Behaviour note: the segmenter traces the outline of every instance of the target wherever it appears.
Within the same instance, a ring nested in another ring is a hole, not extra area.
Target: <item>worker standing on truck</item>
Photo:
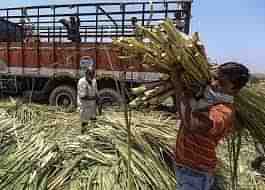
[[[81,131],[82,135],[85,132],[87,125],[93,123],[96,119],[97,105],[98,93],[97,84],[95,76],[95,68],[92,66],[88,66],[87,70],[86,68],[85,76],[79,80],[78,85],[78,95],[77,99],[80,112],[81,127],[82,127]]]
[[[176,94],[180,96],[180,107],[181,125],[176,142],[175,158],[176,170],[176,176],[178,185],[178,190],[210,190],[211,187],[214,181],[214,174],[218,160],[217,159],[215,150],[220,141],[230,134],[234,130],[233,127],[234,114],[233,101],[234,96],[245,86],[249,79],[249,72],[247,68],[239,63],[230,62],[219,66],[217,69],[216,74],[211,83],[204,91],[203,96],[200,100],[196,100],[182,88],[184,93],[180,91]]]

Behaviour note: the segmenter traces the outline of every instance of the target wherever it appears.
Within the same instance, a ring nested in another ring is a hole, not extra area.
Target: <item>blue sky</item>
[[[192,31],[200,31],[202,39],[206,46],[208,54],[211,58],[216,60],[220,63],[232,60],[241,62],[249,66],[252,72],[265,72],[265,0],[194,0],[192,14],[193,15],[192,22]],[[78,3],[99,2],[103,0],[24,0],[12,0],[6,1],[2,0],[0,7],[10,7],[34,5],[61,4],[66,3]],[[105,0],[105,2],[123,2],[118,0]]]

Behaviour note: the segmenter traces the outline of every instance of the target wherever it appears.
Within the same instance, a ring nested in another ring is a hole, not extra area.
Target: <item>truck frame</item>
[[[120,88],[120,82],[124,81],[127,89],[133,86],[158,80],[161,74],[146,70],[141,65],[139,60],[134,60],[127,64],[123,64],[119,57],[121,50],[112,44],[112,40],[121,37],[135,36],[135,26],[138,24],[151,28],[158,23],[168,17],[176,21],[176,27],[188,34],[190,29],[191,9],[192,0],[183,0],[165,1],[145,2],[109,3],[71,4],[24,7],[0,9],[0,92],[19,95],[30,95],[34,98],[39,100],[48,101],[50,105],[63,106],[72,106],[76,105],[77,81],[83,74],[83,67],[89,64],[96,64],[97,79],[100,96],[107,101],[121,101]]]

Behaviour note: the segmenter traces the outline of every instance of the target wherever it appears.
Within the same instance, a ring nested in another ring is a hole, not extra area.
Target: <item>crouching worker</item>
[[[85,76],[79,80],[78,85],[78,95],[77,99],[80,112],[81,128],[81,132],[83,135],[86,130],[87,125],[92,123],[96,120],[97,106],[98,92],[97,88],[97,84],[95,76],[95,69],[92,67],[88,67],[85,73]]]
[[[202,99],[198,100],[193,99],[188,93],[182,93],[176,95],[181,97],[180,106],[181,126],[177,137],[175,155],[176,175],[178,187],[178,190],[210,190],[212,185],[214,182],[214,175],[218,160],[216,156],[216,148],[220,141],[222,140],[233,131],[234,110],[233,105],[233,97],[245,86],[249,79],[249,72],[247,68],[239,63],[230,62],[219,66],[217,69],[216,74],[210,85],[205,90]]]

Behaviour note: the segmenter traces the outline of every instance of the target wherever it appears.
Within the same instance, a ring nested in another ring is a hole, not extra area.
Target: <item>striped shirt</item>
[[[233,109],[232,104],[219,104],[209,107],[209,118],[213,124],[212,128],[204,133],[199,133],[191,132],[185,127],[187,119],[185,118],[186,109],[181,109],[181,115],[183,120],[181,126],[176,143],[175,156],[176,161],[177,165],[185,166],[196,170],[208,172],[213,173],[216,167],[217,163],[217,158],[215,150],[220,140],[227,136],[232,130],[233,122]]]

